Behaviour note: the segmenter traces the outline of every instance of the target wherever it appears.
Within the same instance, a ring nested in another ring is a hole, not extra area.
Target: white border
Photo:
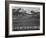
[[[43,9],[42,5],[28,5],[16,4],[9,4],[9,35],[16,35],[27,34],[34,34],[39,33],[43,33]],[[12,31],[12,6],[19,7],[39,7],[40,9],[40,30],[36,30],[32,31],[34,30],[30,31]]]

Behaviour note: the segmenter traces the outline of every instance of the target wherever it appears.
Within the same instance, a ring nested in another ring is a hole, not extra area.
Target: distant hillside
[[[17,16],[22,15],[20,16],[29,15],[33,14],[36,15],[40,15],[40,12],[37,12],[32,10],[28,13],[26,12],[28,11],[21,8],[17,8],[19,9],[13,9],[13,15]]]

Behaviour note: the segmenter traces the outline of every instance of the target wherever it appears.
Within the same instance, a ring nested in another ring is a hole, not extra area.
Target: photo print
[[[12,10],[12,30],[15,31],[19,31],[32,30],[40,30],[40,8],[36,7],[37,8],[33,7],[14,7],[13,5]]]

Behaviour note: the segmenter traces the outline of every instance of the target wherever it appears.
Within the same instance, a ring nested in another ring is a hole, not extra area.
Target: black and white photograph
[[[8,6],[8,12],[7,13],[8,14],[8,19],[7,20],[9,21],[7,23],[8,23],[8,26],[7,27],[9,28],[5,30],[9,30],[7,32],[8,33],[8,36],[15,36],[18,35],[19,36],[19,35],[22,36],[22,35],[41,35],[44,34],[43,32],[44,32],[44,23],[43,22],[44,22],[44,18],[43,18],[44,17],[44,13],[43,12],[45,11],[43,9],[44,9],[43,3],[37,3],[37,4],[32,2],[32,3],[26,2],[25,3],[23,2],[23,3],[19,3],[19,2],[17,3],[14,2],[14,3],[8,3],[8,5],[7,6]],[[6,7],[7,8],[7,7]]]
[[[42,6],[39,5],[39,6],[38,5],[24,5],[24,4],[22,5],[22,4],[11,4],[9,5],[9,17],[10,19],[9,19],[9,23],[11,24],[9,25],[10,31],[17,32],[21,31],[21,34],[23,32],[25,33],[25,31],[27,32],[28,31],[30,32],[31,31],[31,33],[34,33],[35,31],[36,33],[43,30],[42,29],[43,28],[41,24],[42,23],[42,14],[43,13],[42,10],[44,10],[42,9]],[[33,30],[34,32],[32,32]],[[36,31],[37,31],[37,32]]]
[[[13,5],[12,14],[12,30],[15,31],[19,31],[32,30],[40,30],[40,8],[36,7],[37,8],[33,7],[14,7]]]

